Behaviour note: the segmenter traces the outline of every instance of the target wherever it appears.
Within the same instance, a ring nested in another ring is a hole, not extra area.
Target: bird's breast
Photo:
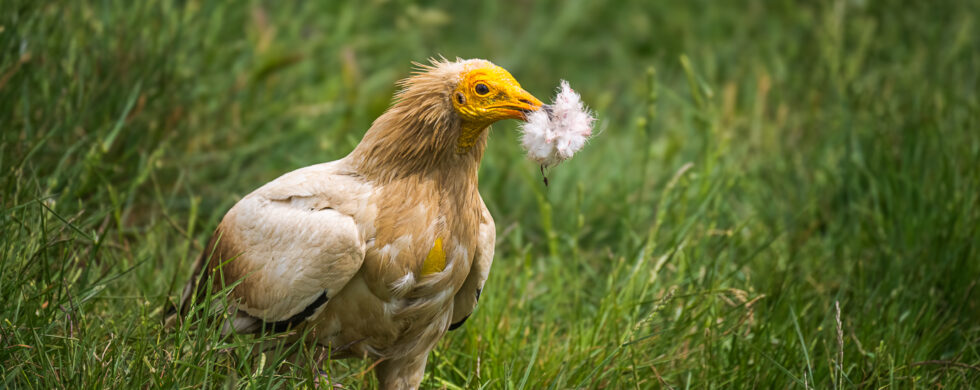
[[[477,192],[475,197],[464,190],[462,194],[444,189],[435,182],[422,180],[396,184],[380,189],[372,200],[377,206],[378,213],[373,222],[374,235],[367,245],[363,271],[372,291],[383,299],[432,295],[449,286],[453,292],[459,289],[465,279],[471,265],[477,244],[481,206]]]
[[[459,289],[470,269],[476,244],[476,237],[468,237],[446,228],[446,224],[442,217],[428,223],[427,229],[422,225],[411,228],[405,228],[402,233],[387,241],[377,240],[367,248],[363,271],[373,291],[382,299],[403,298],[401,297],[420,298],[438,293],[447,288],[454,292]]]
[[[394,357],[415,348],[427,348],[444,334],[451,322],[455,295],[462,286],[471,268],[477,247],[482,204],[475,189],[464,191],[449,191],[437,182],[420,179],[410,179],[377,189],[368,201],[370,208],[375,211],[374,218],[361,220],[363,231],[372,232],[366,237],[364,262],[358,273],[336,297],[332,298],[318,326],[328,343],[338,347],[353,342],[355,352]]]
[[[351,344],[352,352],[391,357],[406,355],[430,348],[447,330],[451,321],[454,299],[466,278],[473,260],[475,240],[471,242],[447,227],[442,218],[436,218],[425,225],[402,225],[403,233],[387,241],[376,240],[368,246],[361,271],[329,304],[319,327],[325,330],[326,343],[336,347]]]

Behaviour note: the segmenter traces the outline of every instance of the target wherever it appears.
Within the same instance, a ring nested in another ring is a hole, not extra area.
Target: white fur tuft
[[[580,95],[571,89],[567,81],[562,80],[557,94],[548,109],[541,109],[528,115],[527,120],[521,127],[522,135],[522,145],[527,152],[527,156],[544,167],[550,167],[570,158],[583,147],[592,133],[592,126],[595,119],[591,112],[582,103]]]

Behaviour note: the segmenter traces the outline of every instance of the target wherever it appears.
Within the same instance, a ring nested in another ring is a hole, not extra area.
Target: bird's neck
[[[438,180],[461,190],[476,186],[478,169],[485,150],[487,134],[485,125],[476,138],[466,148],[460,148],[459,141],[465,127],[455,115],[448,114],[419,113],[418,108],[400,101],[376,120],[349,157],[357,172],[368,179],[380,184],[414,176]]]

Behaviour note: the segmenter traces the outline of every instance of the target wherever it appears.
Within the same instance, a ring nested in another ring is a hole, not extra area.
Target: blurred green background
[[[463,328],[448,335],[430,357],[424,388],[969,388],[980,381],[980,63],[980,3],[973,1],[540,1],[462,2],[68,1],[1,0],[0,5],[0,336],[0,388],[202,387],[234,388],[312,386],[314,368],[350,388],[376,388],[367,361],[319,361],[306,349],[296,361],[254,351],[251,337],[220,338],[207,329],[162,330],[160,312],[188,276],[190,263],[226,210],[245,194],[286,171],[344,156],[389,104],[397,81],[412,72],[411,62],[437,56],[488,59],[508,69],[531,93],[547,101],[561,78],[569,81],[598,114],[598,134],[580,154],[549,173],[550,186],[544,187],[537,167],[522,156],[513,122],[494,125],[479,182],[498,229],[496,261],[478,310]]]

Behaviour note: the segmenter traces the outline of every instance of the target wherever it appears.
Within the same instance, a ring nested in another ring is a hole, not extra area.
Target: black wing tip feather
[[[451,324],[448,330],[451,331],[457,329],[463,325],[469,317],[470,316],[469,314],[459,321],[455,323]],[[479,301],[480,296],[482,292],[482,288],[478,288],[475,293],[477,302]]]
[[[448,330],[451,331],[457,329],[463,325],[469,317],[469,315],[467,315],[461,320],[455,323],[451,324]]]
[[[300,312],[293,316],[285,320],[265,324],[264,328],[268,330],[270,329],[275,332],[284,332],[304,321],[309,317],[313,315],[317,309],[329,300],[328,293],[326,290],[309,305]]]

